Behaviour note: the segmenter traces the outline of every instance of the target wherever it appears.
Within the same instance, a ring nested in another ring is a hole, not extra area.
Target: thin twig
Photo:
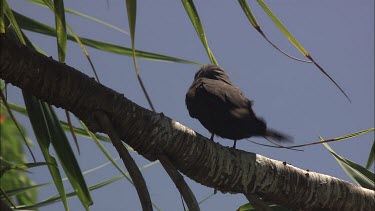
[[[335,84],[335,85],[347,99],[351,104],[351,99],[349,97],[345,92],[336,82],[320,65],[316,62],[315,61],[310,55],[305,56],[310,59],[320,70],[325,76],[329,78],[329,80]]]
[[[292,149],[292,148],[288,146],[284,146],[277,143],[271,140],[264,136],[265,139],[271,143],[275,145],[281,147],[279,148],[284,148],[297,151],[304,151],[302,150]]]
[[[343,140],[341,139],[330,139],[328,140],[321,141],[308,143],[304,144],[298,145],[289,146],[292,148],[296,148],[300,147],[313,145],[325,143],[339,141]]]
[[[285,146],[281,145],[269,140],[270,139],[265,139],[268,141],[273,144],[275,145],[272,145],[264,144],[249,140],[250,139],[245,139],[248,141],[255,144],[262,146],[277,148],[281,148],[288,149],[296,151],[303,151],[305,150],[291,149],[294,147]]]
[[[276,148],[286,148],[294,150],[295,150],[297,149],[293,149],[293,148],[297,148],[307,146],[319,144],[331,142],[341,141],[343,139],[331,139],[322,141],[314,142],[298,145],[294,145],[286,147],[282,146],[283,145],[278,146],[278,145],[275,146],[271,145],[263,144],[256,142],[248,140],[251,142],[255,144],[257,144],[263,146],[271,147]],[[298,151],[302,151],[304,150],[296,150]]]
[[[274,43],[269,40],[268,38],[263,32],[260,28],[261,27],[255,27],[255,28],[263,37],[263,38],[277,50],[286,56],[294,60],[296,60],[302,62],[309,63],[313,63],[312,61],[300,59],[290,55],[281,49],[277,47]]]

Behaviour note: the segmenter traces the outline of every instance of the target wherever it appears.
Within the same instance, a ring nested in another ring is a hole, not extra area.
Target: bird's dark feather
[[[203,67],[196,73],[194,81],[187,93],[185,100],[190,116],[199,120],[203,126],[211,132],[221,137],[234,140],[238,140],[254,136],[271,136],[277,133],[267,133],[267,129],[265,121],[257,117],[252,109],[252,102],[245,97],[239,88],[232,84],[224,70],[217,66],[213,65],[208,65]],[[283,136],[278,132],[276,140],[283,141]]]

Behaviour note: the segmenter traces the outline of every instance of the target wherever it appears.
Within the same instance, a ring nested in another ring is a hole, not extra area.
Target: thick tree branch
[[[64,64],[59,63],[11,40],[0,34],[0,78],[7,82],[26,90],[42,100],[59,107],[69,110],[86,123],[92,132],[104,132],[91,113],[98,111],[105,112],[114,126],[121,139],[135,149],[138,153],[151,160],[156,159],[158,155],[165,154],[177,169],[192,179],[206,186],[225,192],[249,194],[254,193],[268,201],[294,208],[303,209],[354,210],[375,210],[374,191],[359,187],[333,177],[313,172],[307,173],[300,169],[263,156],[222,146],[203,137],[192,130],[167,117],[150,111],[137,105],[118,93],[96,82],[82,73]]]

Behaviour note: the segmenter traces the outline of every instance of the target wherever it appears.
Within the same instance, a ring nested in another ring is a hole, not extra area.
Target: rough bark
[[[269,201],[289,207],[307,210],[317,209],[338,210],[375,210],[374,191],[360,187],[330,176],[312,172],[308,172],[276,160],[252,153],[225,147],[209,140],[190,129],[162,114],[158,114],[141,107],[127,99],[122,95],[96,82],[87,76],[71,67],[57,62],[11,40],[4,35],[0,35],[0,78],[27,91],[50,104],[69,110],[86,123],[92,132],[103,132],[102,128],[97,124],[92,114],[96,111],[105,112],[109,117],[121,139],[131,146],[140,154],[150,160],[155,160],[160,153],[168,156],[177,169],[195,181],[223,192],[248,194],[254,193]]]

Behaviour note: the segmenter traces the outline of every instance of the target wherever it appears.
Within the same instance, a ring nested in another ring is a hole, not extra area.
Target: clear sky
[[[337,82],[351,98],[352,104],[339,91],[314,65],[291,60],[274,49],[252,28],[237,1],[219,1],[209,0],[195,2],[211,48],[219,63],[230,75],[231,80],[241,89],[248,98],[254,100],[254,108],[258,115],[266,119],[269,126],[293,136],[296,144],[300,144],[318,140],[319,135],[327,139],[374,127],[374,0],[288,1],[266,1],[268,5],[313,57]],[[180,1],[138,1],[138,8],[136,32],[136,49],[168,55],[203,63],[210,63],[206,53]],[[184,101],[186,92],[199,66],[175,63],[149,61],[138,59],[141,76],[157,111],[166,115],[208,137],[209,133],[197,120],[189,117]],[[149,107],[136,78],[131,58],[99,51],[88,47],[89,53],[103,84],[121,93],[142,107]],[[302,169],[307,169],[351,181],[324,146],[311,146],[300,152],[262,147],[244,140],[237,143],[237,148],[287,162]],[[92,192],[94,203],[90,210],[140,210],[140,204],[134,189],[127,180],[123,179],[113,184]],[[159,163],[142,171],[150,191],[152,200],[163,210],[182,210],[179,193]],[[115,25],[128,31],[125,1],[65,1],[65,7],[74,9]],[[67,14],[67,21],[78,35],[130,47],[130,37],[104,26],[74,15]],[[330,145],[340,154],[362,165],[366,163],[370,148],[374,140],[374,134],[369,134]],[[300,58],[304,58],[278,30],[254,0],[249,2],[264,32],[281,48]],[[106,158],[91,140],[80,138],[81,155],[76,154],[82,170],[86,171],[106,162]],[[202,210],[234,210],[246,202],[245,196],[218,193],[201,205]],[[12,8],[18,12],[53,26],[55,17],[48,9],[20,0],[8,2]],[[89,64],[77,44],[69,41],[66,63],[93,77]],[[27,34],[36,45],[53,57],[57,59],[56,39],[29,32]],[[88,186],[119,175],[112,165],[86,175]],[[186,178],[198,200],[214,192],[212,188],[208,188]],[[38,183],[52,182],[46,166],[33,170],[32,178]],[[13,102],[24,105],[19,89],[13,87],[8,95]],[[40,189],[40,201],[56,193],[55,186]],[[84,210],[77,198],[68,200],[71,210]],[[39,210],[63,210],[62,203],[57,203]],[[138,164],[143,165],[149,162],[132,152]],[[215,138],[221,144],[231,146],[233,141]],[[105,145],[115,158],[118,154],[109,143]],[[38,149],[34,147],[37,160],[42,161],[43,157]],[[18,117],[30,130],[28,119]],[[264,139],[250,139],[267,144]],[[59,111],[61,118],[65,119],[63,112]]]

